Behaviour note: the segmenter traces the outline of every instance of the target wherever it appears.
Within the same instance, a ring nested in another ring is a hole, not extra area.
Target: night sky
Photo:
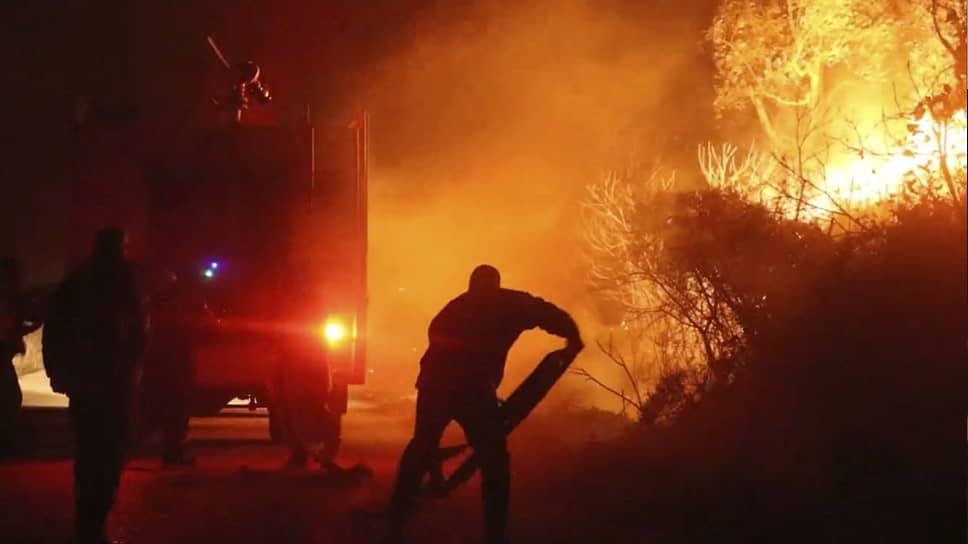
[[[193,113],[207,107],[204,83],[220,70],[204,41],[206,34],[213,34],[231,61],[253,58],[264,64],[275,95],[288,98],[313,96],[321,106],[335,110],[349,108],[362,74],[378,55],[406,37],[422,8],[416,3],[367,2],[365,8],[304,1],[298,9],[272,2],[235,2],[231,1],[134,3],[123,1],[18,3],[8,20],[12,33],[6,35],[4,88],[8,136],[5,140],[0,199],[0,251],[20,257],[29,279],[47,279],[59,275],[64,243],[64,218],[72,160],[73,136],[70,124],[76,96],[91,96],[110,104],[137,100],[148,133],[163,140],[192,124]]]
[[[410,72],[431,69],[407,63],[419,55],[426,40],[460,45],[464,39],[483,46],[469,51],[486,55],[488,40],[502,41],[503,22],[527,17],[525,28],[534,28],[543,49],[560,39],[565,53],[586,19],[590,26],[616,20],[615,39],[597,40],[593,48],[580,51],[583,60],[606,64],[627,54],[631,42],[656,58],[644,57],[643,72],[657,72],[665,78],[638,92],[642,102],[609,122],[627,124],[664,110],[680,110],[685,117],[707,118],[711,78],[701,42],[714,2],[672,8],[628,1],[566,3],[581,17],[562,23],[555,2],[534,3],[522,17],[507,15],[521,11],[516,2],[406,2],[383,0],[362,3],[209,1],[132,3],[123,1],[18,3],[7,17],[9,30],[4,37],[4,90],[8,133],[0,178],[0,252],[14,254],[22,261],[29,283],[54,279],[62,272],[65,247],[65,216],[71,180],[73,137],[70,121],[77,96],[91,96],[106,103],[138,103],[142,140],[147,148],[161,146],[196,125],[220,68],[203,40],[211,33],[231,60],[258,60],[277,99],[273,109],[286,116],[311,101],[316,111],[337,119],[364,105],[373,113],[373,168],[399,169],[428,162],[414,157],[453,156],[448,149],[472,129],[500,139],[502,125],[575,129],[567,144],[520,146],[516,142],[536,140],[519,129],[510,140],[522,155],[550,158],[587,148],[600,137],[586,124],[566,122],[560,113],[538,113],[521,121],[530,101],[516,111],[518,100],[489,65],[479,69],[475,57],[455,64],[460,69],[434,83],[441,91],[423,100],[395,92],[398,79],[405,90]],[[541,74],[544,65],[567,63],[568,59],[545,55],[541,48],[530,61],[537,67],[509,67],[509,79],[529,70]],[[629,99],[612,93],[578,103],[611,105]],[[665,58],[672,42],[687,53],[671,65]],[[435,190],[433,179],[413,194]]]

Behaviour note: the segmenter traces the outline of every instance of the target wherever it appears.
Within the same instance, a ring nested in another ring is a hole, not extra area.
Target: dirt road
[[[189,447],[198,460],[194,468],[161,469],[156,457],[145,451],[135,456],[125,469],[118,504],[110,520],[110,536],[132,544],[191,543],[376,543],[382,534],[379,522],[361,522],[354,510],[382,508],[388,495],[397,460],[411,429],[413,406],[402,400],[392,406],[358,403],[345,420],[344,445],[339,461],[343,466],[364,465],[372,471],[372,477],[335,482],[311,470],[282,470],[287,451],[267,441],[266,418],[239,416],[193,419]],[[49,452],[0,465],[0,542],[15,544],[60,544],[68,540],[72,508],[71,467],[68,459]],[[511,440],[513,479],[512,504],[515,540],[521,542],[573,542],[564,519],[573,522],[577,514],[550,496],[555,475],[565,473],[567,463],[566,446],[551,434],[525,430]],[[444,501],[425,503],[411,525],[413,542],[464,543],[480,541],[481,522],[478,478]],[[66,431],[64,414],[53,409],[28,411],[27,418],[41,432],[56,436]],[[449,429],[445,443],[463,442],[458,428]]]

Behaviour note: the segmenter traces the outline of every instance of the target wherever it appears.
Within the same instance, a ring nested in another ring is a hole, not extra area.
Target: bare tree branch
[[[634,400],[625,395],[624,392],[619,391],[609,386],[597,378],[587,370],[579,367],[569,371],[580,376],[619,398],[624,404],[627,403],[636,407],[640,405]]]

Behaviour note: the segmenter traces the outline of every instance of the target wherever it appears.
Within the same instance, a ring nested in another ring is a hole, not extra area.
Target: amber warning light
[[[318,328],[318,333],[321,338],[329,344],[334,345],[339,343],[348,336],[348,327],[342,322],[334,318],[330,318]]]

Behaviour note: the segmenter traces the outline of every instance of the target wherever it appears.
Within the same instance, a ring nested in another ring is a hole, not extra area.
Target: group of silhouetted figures
[[[437,461],[439,441],[450,421],[459,422],[480,464],[487,543],[508,543],[508,511],[510,487],[509,459],[504,422],[496,390],[502,379],[507,352],[523,331],[537,327],[568,340],[565,350],[575,355],[584,347],[576,323],[565,311],[528,293],[502,288],[498,270],[482,264],[471,273],[468,290],[449,302],[433,319],[429,328],[429,346],[420,361],[415,431],[401,458],[389,511],[389,541],[401,541],[406,519],[414,507],[425,475]],[[75,536],[79,544],[104,543],[104,523],[113,505],[131,432],[130,415],[148,335],[145,313],[126,253],[123,229],[111,227],[97,232],[91,257],[67,275],[50,298],[44,322],[43,358],[53,390],[67,395],[75,442]],[[0,386],[0,439],[11,440],[21,393],[11,358],[24,351],[23,335],[38,325],[26,317],[16,265],[9,259],[3,261],[0,298],[2,382]],[[187,428],[187,412],[167,418],[165,460],[177,463],[184,453],[178,448]],[[154,339],[176,345],[178,338]]]

